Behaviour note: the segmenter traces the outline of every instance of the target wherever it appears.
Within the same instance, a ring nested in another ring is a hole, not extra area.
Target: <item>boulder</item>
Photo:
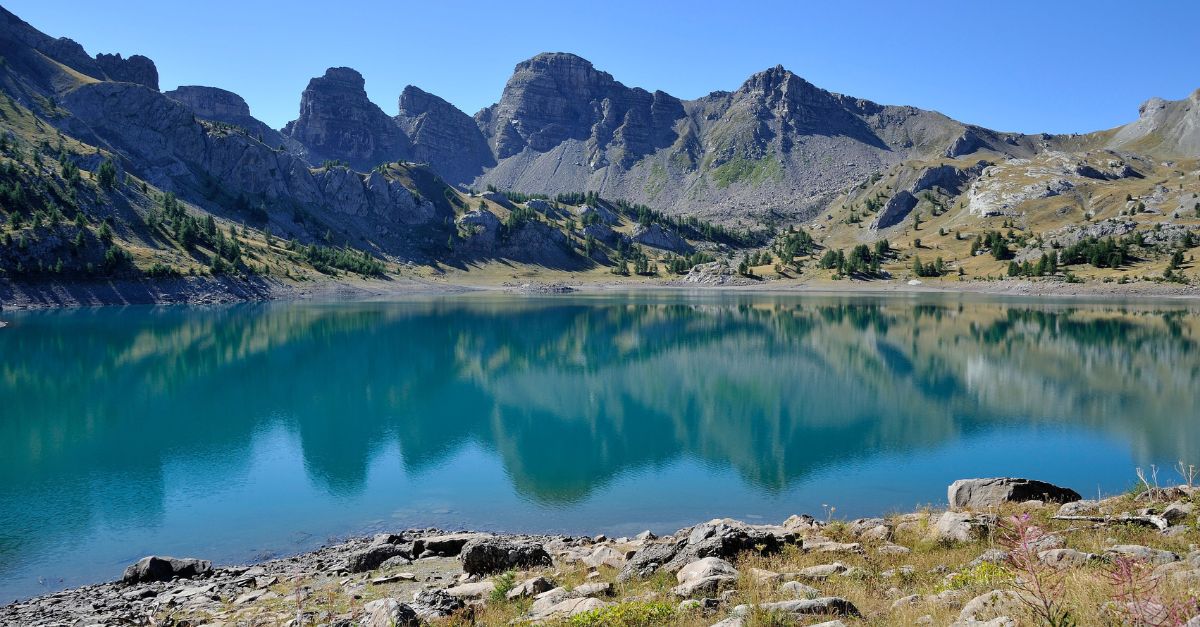
[[[998,618],[1020,614],[1024,612],[1024,604],[1022,598],[1015,592],[1007,590],[995,590],[978,596],[968,602],[961,611],[958,618],[958,622],[983,622]]]
[[[449,595],[460,599],[469,600],[483,599],[488,597],[495,589],[495,583],[490,581],[464,583],[445,589],[444,592]]]
[[[759,604],[753,607],[746,605],[739,605],[734,609],[734,613],[741,616],[746,616],[754,609],[770,613],[789,614],[798,616],[819,615],[836,615],[856,617],[862,616],[857,608],[849,601],[840,597],[818,597],[813,599],[803,599]]]
[[[981,539],[987,536],[995,522],[995,516],[990,516],[960,512],[946,511],[937,521],[934,529],[935,539],[940,541],[959,542],[967,542]]]
[[[984,509],[996,507],[1003,503],[1037,500],[1048,502],[1064,503],[1082,500],[1081,496],[1073,490],[1041,481],[1015,478],[990,478],[986,479],[964,479],[955,481],[948,487],[948,500],[952,508],[963,509]]]
[[[683,583],[693,580],[722,575],[737,577],[739,573],[733,565],[723,559],[712,557],[708,557],[689,563],[676,573],[677,583]]]
[[[362,607],[366,617],[363,623],[363,627],[416,627],[421,623],[417,614],[410,606],[392,598],[386,598],[368,602]]]
[[[600,205],[594,206],[583,206],[579,211],[579,215],[582,222],[591,224],[595,223],[607,225],[616,225],[620,220],[618,215],[606,206]]]
[[[818,581],[827,579],[831,577],[844,574],[849,570],[847,566],[839,562],[829,564],[813,566],[804,568],[796,573],[797,576],[804,579]]]
[[[411,607],[422,620],[430,620],[448,616],[466,607],[463,600],[450,594],[443,590],[423,590],[414,593]]]
[[[715,575],[705,577],[689,579],[680,584],[672,589],[672,594],[681,598],[702,597],[708,598],[715,597],[723,588],[735,586],[737,580],[737,576],[727,575]]]
[[[1155,549],[1139,545],[1116,545],[1105,550],[1104,555],[1110,558],[1124,558],[1156,565],[1180,561],[1181,557],[1177,554],[1170,551]]]
[[[126,568],[121,581],[126,585],[149,582],[165,582],[176,578],[183,579],[189,579],[213,573],[211,561],[192,558],[179,559],[171,557],[147,556]]]
[[[742,552],[749,551],[763,555],[777,553],[784,545],[798,542],[796,534],[781,527],[756,526],[728,519],[717,519],[682,530],[663,541],[648,543],[631,557],[619,576],[622,581],[634,577],[646,577],[661,568],[674,572],[693,562],[706,557],[732,559]]]
[[[1195,507],[1191,502],[1176,501],[1167,506],[1162,513],[1162,517],[1172,524],[1177,524],[1190,519],[1195,511]]]
[[[526,597],[532,597],[554,588],[553,583],[548,579],[541,576],[537,576],[523,581],[514,587],[506,593],[506,598],[510,600]]]
[[[623,567],[627,560],[625,554],[607,545],[600,545],[595,548],[592,553],[583,559],[583,563],[590,567],[597,568],[601,566],[608,566],[615,569],[619,569]]]
[[[367,572],[379,568],[382,564],[390,559],[398,557],[409,559],[413,558],[411,545],[404,545],[381,543],[371,545],[364,549],[350,554],[347,558],[347,570],[352,573]]]
[[[549,621],[555,619],[561,619],[601,609],[611,605],[613,603],[590,597],[582,598],[567,598],[538,611],[531,611],[528,617],[533,622]]]
[[[442,557],[451,557],[459,555],[468,542],[475,540],[485,540],[493,537],[489,535],[477,533],[456,533],[430,536],[414,542],[414,552],[419,553],[427,552]]]
[[[1082,552],[1077,550],[1066,548],[1056,548],[1038,552],[1038,559],[1049,565],[1058,566],[1082,566],[1099,559],[1095,554]]]
[[[819,590],[813,587],[797,581],[791,581],[783,583],[780,587],[780,591],[793,596],[797,598],[808,599],[816,598],[821,596]]]
[[[460,556],[464,572],[470,575],[485,575],[512,569],[526,569],[552,565],[551,557],[539,543],[490,537],[470,540],[462,548]]]

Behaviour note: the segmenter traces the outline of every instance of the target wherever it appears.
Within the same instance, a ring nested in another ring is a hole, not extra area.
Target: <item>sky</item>
[[[885,104],[905,104],[939,111],[959,120],[1003,131],[1070,133],[1110,128],[1136,119],[1138,106],[1149,97],[1183,98],[1200,85],[1200,2],[1193,0],[1061,0],[932,0],[904,3],[880,0],[712,2],[706,0],[500,1],[477,2],[448,0],[331,2],[244,0],[107,0],[0,0],[0,4],[45,33],[73,38],[89,51],[147,55],[156,62],[163,90],[182,85],[210,85],[243,95],[255,116],[277,128],[296,117],[303,88],[329,66],[350,66],[363,73],[370,99],[394,116],[400,91],[409,83],[442,97],[470,114],[498,100],[515,64],[545,50],[578,53],[625,84],[692,99],[717,90],[734,90],[755,72],[780,64],[820,87]]]

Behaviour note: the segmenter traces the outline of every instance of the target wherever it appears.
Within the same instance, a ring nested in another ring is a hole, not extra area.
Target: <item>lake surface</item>
[[[401,302],[334,304],[260,304],[210,308],[140,307],[2,314],[0,342],[0,602],[118,576],[125,565],[151,553],[238,562],[307,550],[344,535],[420,526],[518,531],[632,534],[648,528],[662,533],[717,516],[776,523],[792,513],[856,517],[945,502],[945,486],[957,477],[1027,475],[1073,487],[1086,495],[1132,487],[1135,467],[1157,464],[1164,482],[1177,479],[1169,469],[1179,458],[1200,464],[1200,316],[1194,307],[1168,304],[1091,304],[942,296],[846,297],[652,294],[530,297],[497,294],[415,298]]]

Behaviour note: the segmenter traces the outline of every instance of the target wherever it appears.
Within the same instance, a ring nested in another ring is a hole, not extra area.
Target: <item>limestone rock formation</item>
[[[470,183],[495,163],[486,139],[471,117],[441,98],[410,85],[404,89],[399,99],[399,114],[394,118],[413,143],[411,160],[429,163],[443,178],[452,183]]]
[[[102,54],[97,55],[95,59],[98,66],[109,80],[134,83],[146,86],[157,91],[159,87],[159,78],[157,69],[153,61],[147,57],[140,55],[133,55],[126,59],[120,54]]]
[[[411,142],[394,120],[368,99],[362,75],[349,67],[328,68],[323,76],[312,79],[301,96],[299,117],[285,126],[283,134],[293,138],[307,149],[310,162],[315,164],[327,160],[342,160],[353,168],[366,170],[386,162],[409,158],[412,153]]]
[[[166,96],[183,104],[193,111],[200,118],[235,125],[243,128],[253,137],[272,147],[284,146],[290,140],[274,129],[252,116],[248,105],[242,97],[232,92],[220,88],[201,86],[181,86],[176,89],[166,92]]]

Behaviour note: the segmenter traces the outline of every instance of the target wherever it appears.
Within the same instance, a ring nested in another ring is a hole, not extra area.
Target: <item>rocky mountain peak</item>
[[[403,90],[398,102],[398,113],[395,120],[413,143],[412,159],[430,164],[443,178],[452,183],[470,183],[494,162],[486,140],[473,118],[442,98],[410,85]]]
[[[411,148],[409,140],[393,119],[369,99],[365,90],[365,81],[360,73],[350,68],[339,67],[327,69],[323,76],[312,78],[301,96],[299,117],[284,128],[283,133],[305,146],[311,160],[317,162],[327,159],[343,160],[358,169],[369,169],[381,163],[408,157]]]
[[[159,87],[159,76],[154,62],[147,57],[140,55],[133,55],[126,59],[120,54],[97,54],[95,60],[107,78],[115,81],[137,83],[158,91]]]

